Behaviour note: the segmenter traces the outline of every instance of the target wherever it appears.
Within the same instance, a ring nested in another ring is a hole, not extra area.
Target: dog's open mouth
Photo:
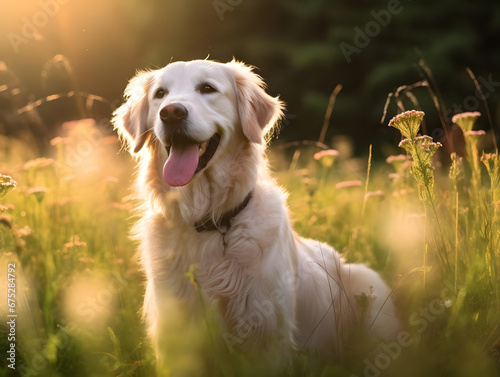
[[[186,137],[175,137],[170,144],[166,148],[169,154],[169,156],[163,168],[163,174],[165,181],[172,187],[183,186],[189,183],[195,174],[205,168],[217,150],[221,137],[220,133],[215,133],[211,138],[201,143],[195,141]]]

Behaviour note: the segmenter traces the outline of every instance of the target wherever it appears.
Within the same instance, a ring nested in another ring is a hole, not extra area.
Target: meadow
[[[289,203],[296,229],[300,234],[330,243],[350,262],[362,262],[377,270],[393,289],[393,295],[405,326],[394,342],[380,344],[375,352],[353,349],[352,356],[344,363],[314,365],[314,355],[298,351],[291,366],[282,370],[268,370],[263,366],[222,350],[219,342],[207,343],[200,369],[210,376],[432,376],[497,376],[500,372],[500,160],[497,150],[482,150],[491,134],[477,131],[489,128],[485,117],[469,114],[455,119],[465,137],[464,157],[450,156],[433,139],[418,136],[422,114],[415,112],[392,122],[406,140],[383,159],[375,160],[370,150],[361,158],[352,156],[350,141],[344,140],[322,154],[320,147],[301,145],[286,149],[270,146],[270,162],[278,182],[289,191]],[[53,139],[47,157],[39,158],[28,143],[3,137],[0,144],[0,250],[1,255],[0,288],[2,293],[0,336],[2,355],[1,376],[99,377],[112,376],[155,376],[154,355],[140,319],[144,278],[138,266],[135,245],[128,236],[136,205],[132,187],[134,163],[120,148],[117,138],[103,132],[92,119],[64,123],[62,135]],[[5,356],[10,348],[8,314],[17,314],[15,329],[15,371]],[[179,339],[179,344],[189,342],[194,333],[186,328],[185,339]],[[7,290],[15,284],[14,301],[7,301]],[[215,321],[208,319],[208,333],[214,334]],[[176,361],[181,369],[186,362],[181,355]]]

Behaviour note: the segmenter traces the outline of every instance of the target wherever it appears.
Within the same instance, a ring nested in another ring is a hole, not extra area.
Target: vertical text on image
[[[16,263],[8,263],[7,277],[8,281],[7,302],[8,306],[7,323],[9,331],[8,330],[7,337],[9,350],[7,351],[7,355],[8,367],[15,370],[16,358],[16,320],[17,316],[16,311]]]

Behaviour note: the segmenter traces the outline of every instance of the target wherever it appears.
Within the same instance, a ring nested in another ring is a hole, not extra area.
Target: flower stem
[[[371,165],[372,153],[372,144],[370,144],[369,151],[368,161],[367,174],[365,186],[364,197],[362,209],[361,213],[361,217],[363,218],[366,205],[367,197],[366,193],[367,194],[370,176]]]

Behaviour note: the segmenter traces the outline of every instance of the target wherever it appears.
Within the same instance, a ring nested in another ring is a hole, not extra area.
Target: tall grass
[[[134,245],[128,240],[128,231],[131,221],[129,211],[134,205],[128,201],[131,164],[124,156],[117,155],[116,139],[102,138],[92,143],[81,135],[89,135],[96,128],[89,120],[75,123],[70,135],[54,144],[54,159],[34,158],[24,163],[12,161],[9,156],[26,154],[25,146],[11,146],[10,151],[14,154],[1,156],[2,170],[14,178],[18,186],[4,198],[0,228],[3,242],[0,246],[2,254],[1,289],[6,292],[6,263],[16,263],[17,293],[17,366],[16,373],[3,369],[8,375],[59,376],[100,376],[127,375],[150,376],[152,371],[147,361],[152,358],[151,350],[143,340],[143,331],[138,313],[142,299],[142,278],[134,258]],[[8,344],[6,334],[2,332],[0,339],[3,350]],[[1,314],[5,319],[7,306],[1,305]],[[4,141],[15,144],[14,140]]]
[[[334,245],[349,262],[365,263],[381,273],[393,288],[393,295],[405,325],[395,342],[381,345],[369,354],[353,348],[354,358],[345,364],[313,366],[314,355],[298,352],[289,369],[271,371],[256,361],[249,361],[220,347],[214,319],[207,313],[209,340],[202,352],[206,374],[215,376],[254,375],[329,376],[374,375],[415,376],[496,376],[500,370],[500,294],[499,265],[500,237],[500,163],[498,152],[483,154],[480,134],[464,161],[454,154],[451,169],[428,158],[422,177],[415,179],[420,157],[411,153],[391,156],[384,162],[350,157],[340,145],[338,151],[314,156],[318,146],[301,146],[291,162],[281,152],[271,151],[271,159],[278,181],[290,191],[289,203],[297,231],[305,236],[322,240]],[[128,157],[117,153],[119,149],[114,138],[88,138],[96,129],[89,120],[72,123],[68,135],[53,142],[53,158],[40,159],[30,156],[29,147],[7,139],[9,153],[0,157],[0,173],[10,175],[17,184],[2,200],[0,227],[2,261],[0,275],[0,291],[7,292],[7,263],[17,263],[17,369],[14,373],[3,364],[0,375],[49,376],[155,376],[154,356],[138,315],[142,302],[144,279],[135,260],[135,245],[128,240],[128,230],[133,220],[130,210],[136,205],[129,196],[133,167]],[[8,349],[7,328],[2,323],[0,335],[1,350]],[[7,307],[1,304],[0,315],[6,319]],[[432,184],[423,185],[432,174]]]

